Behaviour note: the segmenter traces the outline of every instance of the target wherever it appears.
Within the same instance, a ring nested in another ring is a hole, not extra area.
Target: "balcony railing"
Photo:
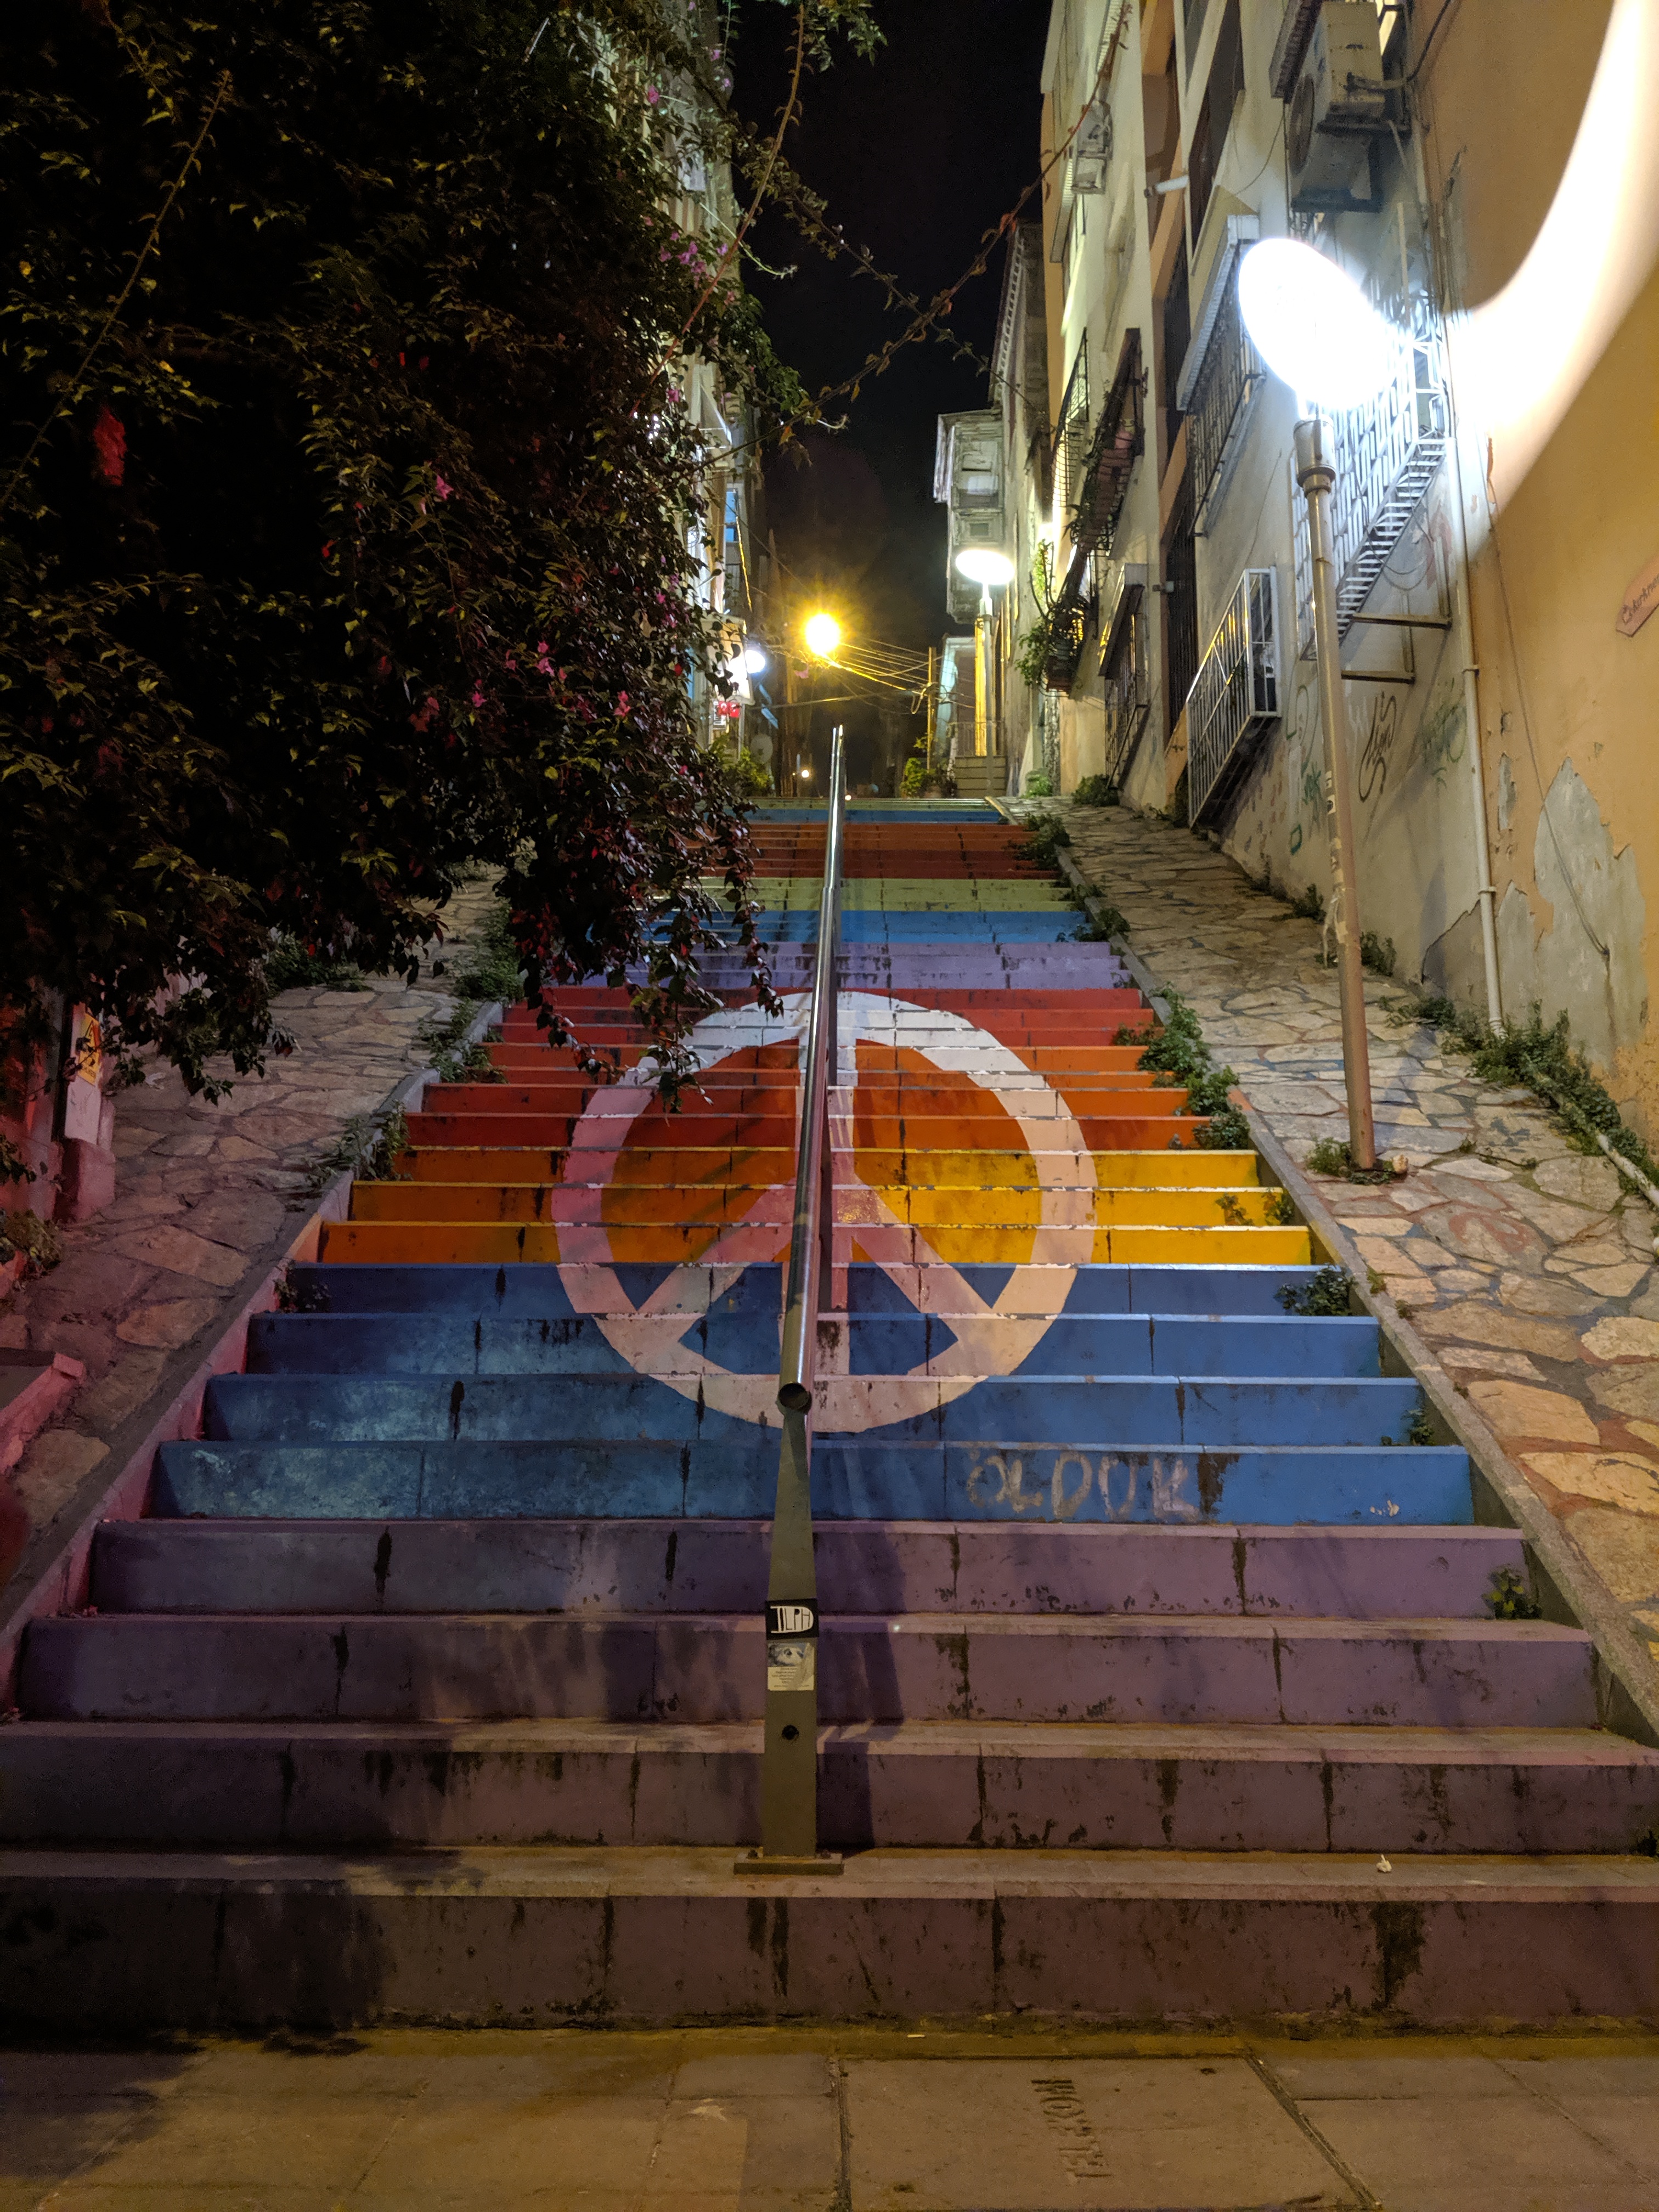
[[[1144,599],[1147,574],[1144,564],[1123,566],[1111,615],[1102,623],[1104,635],[1101,658],[1105,723],[1104,774],[1109,782],[1117,784],[1146,725],[1150,710],[1151,691]]]
[[[1126,331],[1113,383],[1085,450],[1070,507],[1068,560],[1051,615],[1045,681],[1052,689],[1068,693],[1075,678],[1095,599],[1093,568],[1097,556],[1110,550],[1134,465],[1144,450],[1144,392],[1139,331]]]
[[[1098,549],[1109,553],[1135,463],[1144,451],[1144,391],[1139,330],[1132,328],[1125,332],[1113,381],[1089,446],[1073,520],[1073,561]]]
[[[1082,486],[1088,440],[1089,397],[1088,349],[1086,337],[1080,341],[1061,404],[1054,439],[1054,456],[1057,492],[1062,511],[1069,510],[1075,503]]]
[[[1335,479],[1330,497],[1339,634],[1345,638],[1403,536],[1446,451],[1449,414],[1440,330],[1432,304],[1419,295],[1388,303],[1401,335],[1391,382],[1372,404],[1332,417]],[[1311,560],[1305,501],[1296,484],[1291,459],[1298,654],[1312,651]]]
[[[1237,784],[1265,734],[1281,713],[1275,602],[1275,570],[1267,568],[1245,569],[1205,655],[1187,697],[1189,819],[1195,824],[1218,811]]]
[[[1195,526],[1199,535],[1206,532],[1210,510],[1222,500],[1243,444],[1254,404],[1264,382],[1264,368],[1239,311],[1236,256],[1224,281],[1224,290],[1188,403],[1186,430],[1195,505]]]

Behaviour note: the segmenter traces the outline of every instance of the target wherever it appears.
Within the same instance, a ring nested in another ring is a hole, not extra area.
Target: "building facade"
[[[1659,686],[1659,439],[1652,364],[1659,356],[1659,165],[1649,119],[1659,98],[1659,13],[1643,0],[1535,0],[1520,37],[1508,0],[1464,0],[1453,12],[1380,0],[1055,0],[1044,66],[1042,235],[1049,433],[1047,451],[1009,439],[1008,513],[1044,516],[1018,576],[1036,605],[1016,651],[1042,672],[1016,780],[1054,765],[1057,788],[1103,774],[1132,805],[1170,811],[1232,854],[1265,888],[1329,895],[1327,799],[1313,651],[1306,507],[1291,465],[1297,398],[1261,362],[1239,313],[1238,267],[1256,240],[1297,236],[1355,276],[1396,335],[1395,373],[1375,403],[1334,417],[1338,600],[1358,850],[1359,923],[1401,974],[1494,1017],[1563,1011],[1633,1125],[1659,1133],[1659,1074],[1646,1036],[1654,935],[1646,914],[1659,823],[1638,794]],[[1540,262],[1570,273],[1552,299],[1526,276]],[[1600,198],[1572,189],[1599,146]],[[1518,392],[1516,363],[1542,362]]]

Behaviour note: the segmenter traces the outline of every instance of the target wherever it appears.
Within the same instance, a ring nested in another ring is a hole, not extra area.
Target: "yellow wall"
[[[1659,1136],[1659,1073],[1646,1023],[1659,941],[1659,615],[1631,640],[1617,634],[1614,618],[1633,579],[1659,556],[1659,276],[1651,277],[1585,386],[1474,558],[1471,584],[1505,1012],[1523,1016],[1534,998],[1550,1017],[1564,1009],[1629,1120],[1651,1139]],[[1452,276],[1468,306],[1492,297],[1522,262],[1559,182],[1599,55],[1612,0],[1462,0],[1443,32],[1422,77],[1429,188],[1446,205]]]

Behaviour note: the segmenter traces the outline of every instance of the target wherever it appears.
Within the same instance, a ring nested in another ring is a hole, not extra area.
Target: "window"
[[[1067,294],[1075,280],[1082,258],[1082,248],[1087,234],[1086,200],[1081,196],[1075,200],[1068,228],[1065,255],[1065,280]]]
[[[1239,98],[1244,88],[1243,49],[1239,22],[1239,0],[1229,0],[1218,30],[1212,64],[1193,137],[1188,167],[1191,235],[1195,246]]]
[[[1183,40],[1188,68],[1190,73],[1194,54],[1201,39],[1207,10],[1208,0],[1183,0]]]
[[[1181,419],[1176,400],[1181,373],[1191,337],[1187,251],[1184,236],[1179,244],[1168,290],[1160,305],[1159,404],[1165,412],[1164,450],[1165,465],[1176,438]]]

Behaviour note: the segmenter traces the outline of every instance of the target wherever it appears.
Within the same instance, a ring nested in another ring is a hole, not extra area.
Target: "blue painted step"
[[[1309,1523],[1388,1527],[1471,1526],[1474,1518],[1468,1456],[1455,1448],[1251,1447],[1212,1451],[1103,1445],[1081,1452],[1035,1441],[927,1444],[815,1438],[812,1480],[814,1514],[826,1520],[1186,1522],[1214,1520],[1278,1528]],[[161,1518],[347,1519],[630,1518],[770,1519],[777,1480],[776,1432],[750,1429],[718,1442],[593,1439],[547,1442],[174,1443],[161,1446],[150,1510]]]
[[[532,1263],[500,1267],[461,1264],[387,1265],[297,1264],[289,1270],[290,1284],[302,1301],[322,1300],[328,1313],[380,1314],[428,1311],[533,1320],[573,1313],[558,1266]],[[1304,1288],[1318,1271],[1312,1268],[1234,1266],[1101,1265],[1078,1268],[1060,1310],[1068,1316],[1126,1314],[1250,1315],[1284,1318],[1279,1291]],[[757,1262],[720,1295],[718,1304],[728,1311],[780,1312],[783,1273],[779,1266]],[[849,1312],[890,1314],[895,1286],[884,1268],[856,1262],[847,1268]],[[639,1304],[676,1268],[624,1263],[615,1271],[624,1292]],[[1015,1271],[1008,1266],[975,1263],[955,1271],[987,1301],[998,1297]],[[689,1279],[708,1278],[709,1271],[694,1267],[680,1269]],[[1033,1310],[1052,1310],[1033,1294]],[[1025,1278],[1035,1282],[1041,1270],[1029,1268]]]
[[[548,1440],[579,1435],[737,1441],[753,1425],[707,1408],[656,1378],[630,1372],[526,1376],[227,1376],[208,1384],[204,1423],[208,1437],[236,1440]],[[1147,1447],[1228,1447],[1265,1443],[1355,1444],[1403,1440],[1421,1403],[1417,1382],[1406,1379],[1113,1378],[989,1376],[946,1404],[864,1431],[866,1441],[926,1442],[1040,1436],[1054,1444],[1098,1446],[1109,1440]],[[869,1378],[870,1392],[881,1392],[882,1378]]]
[[[595,1320],[560,1316],[538,1319],[332,1313],[256,1316],[248,1333],[247,1371],[255,1374],[490,1376],[634,1371]],[[1118,1316],[1063,1318],[1053,1323],[1016,1372],[1023,1375],[1355,1377],[1378,1374],[1378,1331],[1371,1320]],[[905,1374],[949,1352],[957,1340],[945,1317],[914,1312],[853,1318],[848,1325],[850,1372],[866,1376]],[[689,1321],[680,1341],[689,1355],[705,1354],[734,1372],[775,1374],[780,1354],[778,1316],[750,1310],[735,1314],[718,1307],[710,1316]]]

